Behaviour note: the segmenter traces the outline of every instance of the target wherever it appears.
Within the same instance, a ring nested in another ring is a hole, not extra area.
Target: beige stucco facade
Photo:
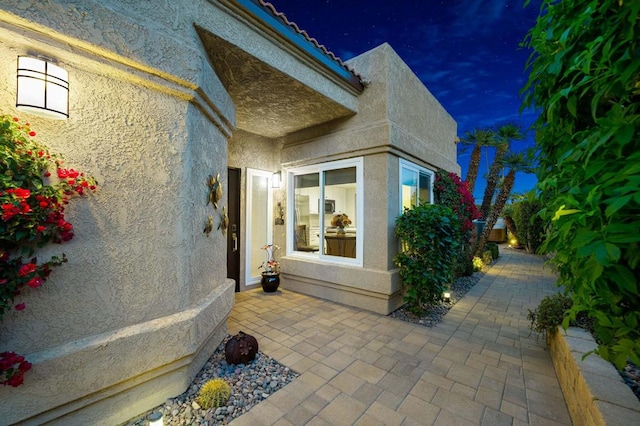
[[[455,157],[456,123],[391,48],[385,44],[348,62],[367,85],[362,92],[288,39],[272,30],[274,24],[233,0],[146,2],[118,0],[48,1],[2,0],[0,14],[0,112],[29,120],[40,141],[65,156],[68,165],[94,175],[100,183],[97,193],[71,203],[66,213],[77,234],[71,242],[42,249],[40,257],[66,252],[69,262],[56,270],[42,288],[24,293],[26,311],[7,313],[0,324],[0,351],[15,350],[34,364],[21,388],[0,387],[0,424],[60,422],[67,424],[114,424],[126,420],[182,392],[226,334],[226,319],[234,303],[234,282],[226,278],[227,237],[219,230],[220,212],[207,205],[206,178],[219,172],[226,192],[227,168],[281,170],[347,158],[363,158],[365,220],[361,234],[366,243],[361,266],[333,265],[289,255],[282,256],[282,287],[386,314],[401,303],[401,286],[392,260],[398,246],[392,230],[398,211],[399,157],[433,170],[442,169],[459,172]],[[62,122],[25,115],[15,109],[17,55],[40,55],[52,58],[70,74],[70,118]],[[273,225],[274,242],[285,247],[289,225]],[[214,216],[214,231],[207,237],[202,231],[209,215]],[[273,193],[286,206],[287,187]],[[242,246],[251,239],[241,231]],[[241,196],[242,218],[247,204]],[[241,279],[241,290],[251,288]]]

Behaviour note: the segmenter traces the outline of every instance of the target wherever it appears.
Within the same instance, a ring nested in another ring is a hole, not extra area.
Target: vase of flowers
[[[267,255],[267,260],[261,264],[259,268],[264,270],[262,273],[261,284],[264,292],[276,292],[280,283],[280,278],[279,263],[275,258],[274,252],[279,249],[279,246],[272,244],[262,246],[262,249],[266,251]]]
[[[331,221],[332,226],[337,228],[337,235],[345,235],[345,227],[349,226],[352,222],[348,216],[349,215],[342,213],[334,215]]]

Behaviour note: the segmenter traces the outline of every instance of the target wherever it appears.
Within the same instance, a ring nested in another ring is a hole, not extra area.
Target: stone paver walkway
[[[261,351],[302,375],[231,423],[239,425],[570,425],[571,421],[550,358],[543,341],[530,334],[527,314],[545,295],[556,293],[554,276],[538,257],[503,248],[500,258],[487,273],[448,313],[438,326],[427,328],[370,312],[294,293],[284,289],[270,295],[259,290],[236,293],[236,304],[229,320],[229,334],[235,334],[241,330],[257,337]]]

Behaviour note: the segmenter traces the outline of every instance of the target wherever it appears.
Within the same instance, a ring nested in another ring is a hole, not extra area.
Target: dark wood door
[[[235,280],[236,284],[235,289],[237,293],[240,289],[240,197],[240,190],[241,170],[234,168],[228,168],[228,206],[229,226],[227,234],[227,277]]]

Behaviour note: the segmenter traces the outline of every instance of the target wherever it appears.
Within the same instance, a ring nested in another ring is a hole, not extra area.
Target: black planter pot
[[[262,273],[261,284],[264,292],[268,293],[277,291],[280,283],[280,275],[277,273]]]

